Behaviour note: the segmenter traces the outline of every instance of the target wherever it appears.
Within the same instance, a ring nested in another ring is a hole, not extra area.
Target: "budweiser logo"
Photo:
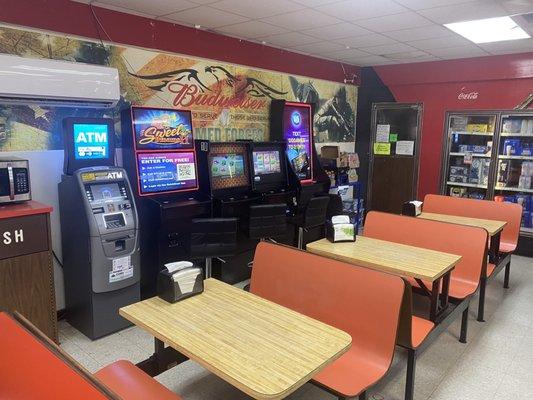
[[[284,97],[288,92],[279,90],[256,78],[252,77],[232,74],[228,69],[219,65],[210,65],[201,70],[190,68],[175,70],[153,75],[139,75],[130,73],[130,75],[143,80],[150,89],[161,92],[168,91],[174,95],[173,106],[183,108],[191,108],[195,106],[207,106],[221,109],[228,108],[240,108],[252,110],[259,110],[267,107],[271,99]],[[224,92],[224,88],[232,88]]]
[[[457,98],[459,99],[457,100],[475,100],[478,98],[479,94],[478,92],[472,91],[468,92],[468,90],[466,87],[462,87],[460,92]]]
[[[176,127],[159,129],[155,126],[151,126],[147,128],[142,132],[138,142],[139,144],[144,145],[152,143],[163,145],[185,144],[189,144],[191,133],[187,126],[182,124]]]

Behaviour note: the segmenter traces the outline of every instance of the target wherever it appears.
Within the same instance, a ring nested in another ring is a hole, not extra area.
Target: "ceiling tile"
[[[409,41],[416,40],[429,39],[450,36],[450,30],[442,26],[435,24],[417,28],[413,28],[386,32],[383,34],[399,41]]]
[[[323,26],[336,24],[342,22],[341,20],[311,9],[306,9],[298,11],[291,12],[262,19],[262,21],[266,22],[289,29],[297,31],[298,30],[303,30]]]
[[[504,9],[510,14],[516,14],[533,13],[533,0],[504,0],[500,2]]]
[[[358,57],[350,58],[343,60],[363,67],[365,66],[369,66],[382,65],[391,64],[395,63],[395,62],[385,57],[370,55],[372,56]]]
[[[291,0],[296,3],[301,4],[308,7],[317,7],[325,4],[329,4],[334,2],[336,0]]]
[[[436,38],[428,39],[413,41],[408,41],[407,44],[422,50],[423,50],[454,47],[465,46],[472,44],[470,41],[457,35],[449,35],[451,36],[440,38]]]
[[[360,26],[376,32],[384,32],[432,25],[432,22],[421,16],[413,12],[409,12],[407,13],[397,14],[362,20],[355,22]]]
[[[296,32],[288,32],[286,33],[278,34],[265,37],[261,38],[268,43],[273,44],[277,46],[288,47],[292,47],[305,44],[314,43],[319,41],[318,39],[307,35]]]
[[[446,59],[474,57],[488,55],[487,52],[473,45],[465,46],[445,48],[429,50],[427,52],[435,56]]]
[[[380,45],[397,43],[397,41],[391,38],[377,33],[372,33],[374,34],[360,36],[341,39],[336,40],[338,43],[355,48],[364,47],[376,46]]]
[[[211,7],[224,11],[230,11],[233,13],[245,16],[253,19],[257,19],[299,10],[304,8],[301,4],[297,4],[288,0],[278,0],[256,1],[230,0],[223,0],[211,5]]]
[[[182,22],[192,26],[198,24],[203,27],[212,28],[216,28],[222,26],[244,22],[248,20],[248,18],[238,15],[211,8],[207,6],[201,6],[179,12],[170,14],[165,16],[165,19],[177,22]]]
[[[215,3],[221,0],[189,0],[197,4],[203,5]]]
[[[386,57],[392,60],[400,61],[405,60],[416,60],[421,59],[432,56],[427,53],[419,50],[402,52],[387,54]]]
[[[370,34],[371,32],[363,28],[347,22],[343,22],[338,24],[321,27],[312,28],[301,32],[321,39],[328,40],[332,40]]]
[[[533,52],[533,37],[528,39],[524,39],[509,41],[495,42],[491,43],[479,44],[480,47],[492,54],[506,54],[524,52]]]
[[[345,46],[339,44],[326,41],[314,43],[295,46],[292,48],[296,50],[314,54],[324,54],[333,53],[345,49]]]
[[[412,10],[419,10],[451,5],[466,3],[473,1],[474,0],[394,0],[398,3]]]
[[[351,59],[357,57],[366,57],[370,56],[370,54],[366,52],[356,49],[343,49],[345,50],[340,50],[329,54],[328,57],[333,57],[339,59]]]
[[[246,22],[230,25],[223,26],[216,29],[216,31],[225,34],[242,38],[249,39],[255,39],[266,36],[287,32],[287,30],[283,28],[275,26],[259,21],[248,21]]]
[[[406,8],[391,0],[374,0],[370,1],[352,0],[344,0],[346,1],[337,2],[318,7],[316,9],[330,15],[347,20],[351,20],[351,21],[368,18],[400,13],[408,11]]]
[[[417,49],[402,43],[396,43],[394,44],[390,44],[378,46],[368,47],[362,48],[360,49],[364,51],[376,55],[384,55],[393,54],[397,53],[404,52],[416,51]]]
[[[93,2],[94,5],[101,5],[103,4],[117,7],[121,7],[151,16],[159,16],[179,11],[198,6],[194,3],[187,0],[159,0],[155,1],[135,0],[101,0],[98,2]]]
[[[481,1],[476,1],[463,4],[440,7],[419,11],[419,13],[437,23],[443,24],[470,20],[490,18],[508,15],[508,12],[500,5],[494,1],[490,0],[483,0]]]

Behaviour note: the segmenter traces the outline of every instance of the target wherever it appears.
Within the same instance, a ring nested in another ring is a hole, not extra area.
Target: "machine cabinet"
[[[34,201],[25,203],[0,207],[0,311],[18,311],[51,339],[57,342],[57,319],[55,299],[49,214],[53,208]]]

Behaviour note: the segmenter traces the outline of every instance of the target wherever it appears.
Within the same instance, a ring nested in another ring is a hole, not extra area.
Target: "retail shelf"
[[[520,234],[524,234],[528,236],[533,236],[533,228],[520,227]]]
[[[487,189],[487,185],[483,185],[477,184],[468,183],[454,182],[449,181],[448,180],[447,185],[451,186],[470,187],[474,188]]]
[[[489,154],[484,154],[472,153],[472,156],[475,157],[489,158],[492,156]],[[449,155],[452,156],[465,156],[465,153],[454,152],[450,152]]]
[[[459,131],[453,131],[450,133],[458,135],[478,136],[493,136],[494,134],[494,132],[477,132]]]
[[[501,159],[508,159],[525,160],[533,160],[533,156],[525,156],[507,155],[499,155],[498,158]]]
[[[501,138],[502,137],[532,137],[533,139],[533,133],[511,133],[504,132],[500,133]]]
[[[529,193],[533,193],[533,189],[529,189],[514,187],[498,186],[499,185],[495,186],[496,191],[497,190],[508,191],[520,192]]]

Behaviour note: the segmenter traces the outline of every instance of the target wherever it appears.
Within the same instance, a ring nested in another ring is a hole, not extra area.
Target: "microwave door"
[[[7,196],[11,197],[10,187],[11,187],[8,170],[7,168],[0,168],[0,197],[7,197]]]
[[[9,182],[10,200],[14,200],[15,198],[14,178],[13,174],[13,170],[12,166],[8,164],[8,170]]]

